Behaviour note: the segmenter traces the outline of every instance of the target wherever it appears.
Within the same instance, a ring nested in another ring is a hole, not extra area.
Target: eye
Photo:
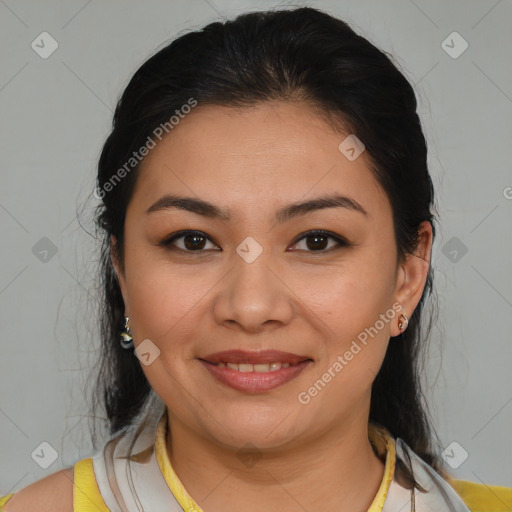
[[[176,249],[187,252],[205,252],[205,244],[209,241],[216,247],[217,247],[206,234],[199,231],[183,231],[173,235],[160,244],[171,249]],[[183,239],[183,244],[180,248],[175,241]]]
[[[218,250],[218,246],[211,240],[209,236],[202,232],[189,230],[176,233],[159,244],[165,247],[178,250],[185,252],[192,252],[201,253],[210,250]],[[292,251],[301,250],[308,252],[328,252],[344,246],[351,246],[348,242],[338,235],[324,230],[312,230],[305,233],[295,241],[293,247],[298,246],[300,241],[309,240],[312,242],[306,242],[305,248],[292,249]],[[334,245],[326,249],[326,241],[328,246],[329,239],[334,241]],[[212,244],[213,249],[208,249],[204,247],[208,242]],[[179,239],[183,242],[180,244],[176,243]]]
[[[329,252],[344,246],[349,246],[349,243],[341,237],[333,233],[323,230],[314,230],[304,233],[294,244],[294,246],[298,245],[298,242],[308,239],[312,241],[305,244],[307,249],[298,249],[301,250],[305,250],[308,252]],[[332,246],[328,249],[326,249],[326,242],[328,246],[328,239],[334,240],[335,244],[333,248]],[[297,250],[296,248],[291,250]]]

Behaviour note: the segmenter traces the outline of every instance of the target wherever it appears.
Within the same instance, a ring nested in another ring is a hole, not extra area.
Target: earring
[[[400,314],[398,322],[398,327],[400,330],[400,335],[407,328],[408,324],[408,319],[406,315],[404,314]],[[404,320],[402,322],[402,316]]]
[[[133,346],[133,338],[130,332],[129,317],[125,316],[124,319],[125,324],[124,325],[124,331],[121,332],[120,339],[120,343],[123,349],[131,349]]]

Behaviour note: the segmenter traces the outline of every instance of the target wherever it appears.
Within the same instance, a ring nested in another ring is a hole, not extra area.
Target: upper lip
[[[216,364],[221,362],[239,364],[262,364],[275,362],[295,364],[312,359],[308,356],[301,355],[275,350],[250,351],[238,350],[230,350],[213,353],[200,358],[205,361]]]

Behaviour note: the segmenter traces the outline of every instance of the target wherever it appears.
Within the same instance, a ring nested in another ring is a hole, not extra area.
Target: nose
[[[214,314],[217,324],[254,333],[288,324],[294,315],[293,294],[276,268],[268,259],[264,252],[254,261],[249,263],[240,257],[236,256],[231,270],[220,283],[221,287],[214,304]]]

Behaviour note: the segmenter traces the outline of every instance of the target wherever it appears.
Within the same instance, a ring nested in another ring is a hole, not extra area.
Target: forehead
[[[142,163],[133,200],[144,203],[148,207],[164,193],[179,193],[198,196],[233,212],[233,218],[251,208],[250,216],[268,205],[282,204],[327,194],[337,193],[351,196],[373,216],[390,215],[390,206],[386,196],[370,169],[370,160],[365,150],[354,160],[349,160],[338,147],[350,134],[337,131],[304,103],[267,102],[253,107],[197,106],[178,123],[150,152]]]

